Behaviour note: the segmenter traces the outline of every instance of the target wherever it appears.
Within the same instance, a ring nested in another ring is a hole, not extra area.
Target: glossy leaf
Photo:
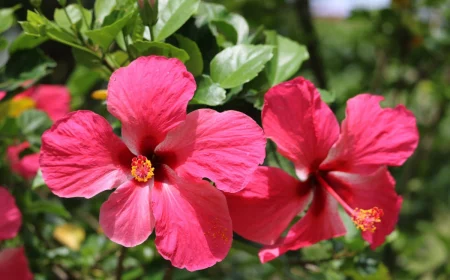
[[[172,45],[160,42],[138,41],[131,45],[130,46],[131,50],[138,56],[158,55],[177,58],[184,62],[188,61],[190,57],[189,56],[186,51],[175,47]]]
[[[92,21],[92,12],[82,7],[77,4],[71,4],[61,9],[56,9],[54,13],[54,19],[56,23],[61,27],[67,29],[65,30],[73,31],[73,28],[76,28],[78,30],[88,30]],[[86,19],[88,25],[85,24],[87,23],[83,20]]]
[[[194,76],[198,76],[202,74],[203,72],[203,58],[200,50],[197,44],[192,40],[188,38],[178,34],[175,35],[175,36],[181,49],[185,50],[189,56],[189,58],[185,63],[185,64],[187,68]]]
[[[272,57],[272,47],[265,45],[239,45],[227,48],[217,54],[211,62],[210,68],[212,80],[217,83],[222,87],[226,89],[236,87],[249,81],[256,77],[258,73],[262,71],[265,65]]]
[[[134,13],[129,13],[124,16],[113,23],[109,25],[96,29],[87,31],[84,34],[92,40],[96,44],[100,46],[103,50],[107,50],[116,37],[125,26],[132,17]]]
[[[50,70],[56,66],[55,62],[43,54],[43,52],[36,48],[30,50],[17,52],[12,54],[3,70],[0,74],[1,81],[0,88],[6,90],[11,91],[21,87],[24,82],[29,82],[33,83],[50,73]]]
[[[154,40],[161,41],[170,36],[182,26],[197,10],[199,6],[200,0],[159,0],[158,15],[158,20],[155,26],[153,27],[155,36]]]
[[[298,71],[304,61],[309,58],[309,54],[305,46],[301,45],[296,42],[277,34],[275,31],[266,31],[266,43],[275,47],[274,50],[274,55],[272,59],[268,64],[267,70],[267,74],[270,86],[273,86],[289,79]]]
[[[14,12],[20,8],[22,6],[19,4],[14,6],[13,7],[0,9],[0,33],[2,33],[10,28],[14,23],[15,19]]]
[[[97,26],[101,26],[106,16],[108,16],[113,10],[116,5],[116,0],[96,0],[94,6],[95,19],[95,23]]]
[[[190,102],[190,104],[201,104],[211,106],[215,106],[223,104],[223,103],[226,98],[226,93],[225,89],[221,88],[218,84],[214,83],[210,77],[204,74],[200,79],[196,92],[193,98]]]

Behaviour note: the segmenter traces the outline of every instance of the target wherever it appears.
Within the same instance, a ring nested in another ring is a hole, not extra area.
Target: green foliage
[[[154,246],[154,234],[142,245],[129,249],[125,258],[122,279],[170,279],[215,279],[326,279],[347,280],[370,279],[449,279],[450,226],[448,193],[450,165],[450,91],[449,87],[450,43],[448,2],[442,1],[392,1],[392,7],[377,11],[356,11],[347,19],[313,18],[312,23],[317,39],[313,36],[298,9],[296,1],[260,0],[159,0],[157,23],[150,28],[142,23],[136,0],[57,1],[61,6],[47,2],[38,9],[26,11],[20,7],[30,7],[27,0],[16,6],[0,9],[0,49],[10,56],[0,70],[0,90],[7,90],[7,96],[0,103],[0,185],[8,187],[15,197],[23,215],[23,226],[18,238],[2,243],[1,248],[24,245],[36,279],[113,279],[120,247],[102,234],[98,224],[98,211],[109,194],[102,194],[90,200],[56,198],[47,188],[40,172],[31,180],[25,180],[12,172],[6,154],[8,146],[27,141],[31,144],[19,157],[40,151],[41,135],[53,123],[45,113],[36,109],[28,109],[15,119],[8,115],[10,98],[25,89],[39,83],[64,84],[70,89],[72,109],[89,109],[105,117],[120,135],[120,124],[107,113],[104,102],[92,99],[90,95],[93,90],[106,88],[111,73],[141,56],[158,55],[180,59],[196,78],[197,89],[188,109],[214,107],[219,111],[232,109],[244,112],[259,122],[265,94],[270,87],[300,75],[312,80],[320,89],[321,98],[334,110],[341,121],[345,116],[345,105],[348,99],[364,91],[383,95],[385,100],[382,106],[391,107],[405,103],[414,113],[418,122],[421,139],[417,153],[402,167],[391,169],[397,183],[396,189],[404,199],[397,229],[387,239],[386,244],[374,251],[370,250],[348,215],[341,209],[340,214],[347,230],[346,236],[321,242],[297,251],[290,252],[267,264],[261,264],[257,256],[260,246],[237,237],[227,258],[212,268],[194,273],[169,268]],[[71,249],[54,238],[55,228],[67,222],[77,224],[87,234],[78,251]],[[294,165],[277,151],[275,143],[268,140],[264,165],[281,168],[296,177]],[[17,21],[24,32],[17,33],[13,28]]]
[[[263,70],[264,66],[272,57],[272,47],[265,45],[237,45],[225,49],[216,55],[212,61],[210,66],[211,70],[211,79],[224,88],[233,88],[248,82],[256,77],[259,72]]]

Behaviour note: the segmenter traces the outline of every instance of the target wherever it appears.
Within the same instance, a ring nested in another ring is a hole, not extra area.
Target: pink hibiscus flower
[[[25,254],[23,246],[19,248],[11,248],[0,251],[0,279],[7,280],[32,280],[33,276],[29,268],[28,261]]]
[[[43,111],[48,114],[49,118],[53,121],[55,121],[62,117],[70,111],[70,94],[68,90],[65,86],[55,85],[41,85],[32,87],[17,95],[12,98],[12,101],[15,102],[19,101],[25,98],[30,100],[30,107],[26,108],[29,109],[34,108]]]
[[[122,122],[122,139],[115,135],[109,123],[101,116],[89,111],[74,112],[59,120],[43,135],[40,163],[45,182],[56,195],[63,197],[80,197],[89,198],[105,190],[116,189],[100,209],[100,223],[106,235],[113,241],[127,247],[139,245],[144,242],[155,228],[157,249],[163,257],[170,260],[175,267],[196,270],[212,266],[226,256],[232,241],[232,227],[225,197],[220,190],[227,192],[236,192],[242,190],[257,167],[263,161],[265,140],[262,130],[254,121],[242,113],[231,111],[220,113],[207,109],[200,109],[186,115],[187,102],[192,98],[196,87],[194,79],[179,60],[155,56],[138,58],[129,65],[114,72],[108,85],[107,110]],[[208,178],[216,184],[216,188],[201,178]]]
[[[402,200],[395,192],[395,182],[386,167],[402,165],[418,145],[418,134],[415,118],[402,104],[393,109],[382,109],[379,104],[383,97],[367,94],[358,95],[347,102],[346,118],[339,129],[338,122],[329,107],[321,100],[318,92],[312,83],[300,77],[273,87],[266,95],[262,116],[265,135],[275,142],[280,153],[294,163],[298,179],[292,177],[282,170],[274,167],[261,167],[254,173],[251,181],[243,191],[227,195],[234,230],[245,238],[267,245],[259,253],[261,262],[267,262],[290,250],[295,250],[328,239],[344,235],[346,230],[338,214],[338,203],[342,206],[362,232],[363,238],[370,243],[372,249],[382,244],[388,234],[392,232],[397,222]],[[280,236],[297,214],[302,212],[311,200],[312,201],[304,217],[291,227],[284,238]]]
[[[29,269],[28,263],[23,248],[10,248],[0,251],[0,279],[11,280],[31,280],[33,277]],[[4,188],[0,186],[0,241],[16,237],[20,228],[22,220],[21,214],[15,203],[14,197]]]
[[[70,95],[66,87],[55,85],[42,85],[30,88],[12,98],[12,102],[11,106],[17,106],[15,113],[20,114],[25,110],[35,108],[43,111],[48,114],[49,118],[54,121],[62,117],[70,111]],[[11,166],[12,171],[27,180],[32,179],[36,174],[39,168],[39,153],[34,153],[21,157],[20,154],[31,145],[27,142],[24,142],[17,145],[12,145],[7,148],[7,158]],[[4,96],[6,92],[0,92],[0,101]],[[28,102],[23,102],[25,98]]]
[[[16,205],[14,197],[3,187],[0,187],[0,241],[13,238],[17,235],[21,225],[22,221],[21,213],[20,212]]]
[[[31,146],[28,142],[24,142],[17,145],[9,146],[7,149],[7,158],[10,164],[12,171],[27,180],[32,179],[36,174],[39,168],[39,153],[35,153],[27,155],[21,157],[20,154],[25,150]]]

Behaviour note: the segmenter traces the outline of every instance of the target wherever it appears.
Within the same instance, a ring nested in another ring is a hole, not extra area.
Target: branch
[[[296,0],[295,4],[300,24],[307,38],[306,44],[310,55],[311,68],[318,82],[319,87],[324,89],[328,89],[326,77],[323,60],[320,53],[320,46],[319,42],[312,20],[312,16],[311,16],[309,0]]]

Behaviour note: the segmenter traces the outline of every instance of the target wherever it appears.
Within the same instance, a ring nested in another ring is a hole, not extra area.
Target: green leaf
[[[99,45],[102,49],[106,51],[109,47],[116,37],[125,26],[135,13],[131,12],[126,15],[122,17],[118,20],[111,24],[100,28],[84,32],[84,34],[92,40],[95,44]]]
[[[322,100],[326,103],[329,104],[333,103],[336,99],[336,95],[334,91],[328,91],[324,89],[318,89],[319,92]]]
[[[159,18],[154,28],[155,41],[161,41],[170,36],[182,26],[197,10],[200,4],[200,0],[160,0],[158,10],[159,11],[158,16]]]
[[[33,202],[30,206],[29,204],[25,210],[29,215],[40,214],[40,213],[53,214],[67,219],[71,218],[71,214],[66,210],[64,206],[57,201],[52,201],[46,200],[48,201],[39,201]]]
[[[17,118],[17,124],[23,134],[28,135],[40,135],[52,125],[52,121],[51,121],[46,113],[42,111],[38,110],[31,109],[24,112]]]
[[[22,50],[32,49],[35,48],[44,42],[48,40],[46,37],[36,37],[25,33],[21,33],[11,44],[9,48],[9,52],[12,53]]]
[[[81,65],[77,65],[75,69],[71,74],[67,82],[67,86],[71,95],[71,108],[76,109],[80,107],[83,103],[87,94],[91,91],[94,86],[101,78],[100,74],[96,72],[92,69]]]
[[[15,20],[14,12],[20,8],[21,8],[21,5],[19,4],[9,8],[0,9],[0,33],[2,33],[7,30],[14,24]]]
[[[270,86],[273,86],[289,79],[298,71],[304,61],[309,58],[309,54],[305,46],[301,45],[296,42],[277,34],[275,31],[266,31],[266,43],[275,47],[274,52],[274,56],[267,66],[267,74]]]
[[[217,45],[221,47],[230,47],[234,45],[238,42],[238,34],[236,30],[233,26],[233,25],[224,20],[213,20],[209,25],[211,32],[216,38]]]
[[[2,70],[3,73],[0,73],[0,80],[4,81],[0,84],[0,88],[7,91],[11,91],[17,89],[25,82],[31,81],[33,83],[50,73],[50,69],[56,66],[55,62],[43,54],[44,53],[40,50],[36,48],[31,50],[16,52],[11,55],[6,65]]]
[[[30,35],[39,37],[44,35],[45,33],[45,27],[46,19],[42,17],[38,14],[28,10],[27,13],[27,21],[25,22],[19,22],[25,33],[29,34]]]
[[[223,103],[226,98],[226,90],[220,87],[218,84],[214,83],[210,77],[204,74],[200,79],[196,92],[193,98],[190,102],[190,104],[201,104],[211,106],[215,106],[223,104]]]
[[[91,52],[87,52],[77,49],[73,48],[75,49],[72,49],[72,53],[75,59],[75,61],[81,65],[86,67],[98,73],[104,80],[108,80],[110,75],[111,75],[111,71],[105,66],[102,63],[102,62],[99,57],[90,53]]]
[[[237,33],[237,43],[239,44],[243,43],[247,40],[249,32],[249,27],[247,21],[240,15],[235,13],[231,13],[226,17],[226,21],[232,25],[236,31]]]
[[[192,40],[188,38],[178,34],[174,34],[179,44],[180,48],[186,51],[190,58],[185,62],[185,64],[187,68],[194,76],[198,76],[202,74],[203,72],[203,60],[201,52],[197,44]]]
[[[202,1],[199,6],[196,16],[196,21],[195,23],[197,27],[200,27],[216,19],[220,19],[226,16],[228,13],[226,9],[223,5],[213,3],[209,3],[205,2]]]
[[[377,270],[373,273],[369,274],[365,273],[363,274],[355,269],[349,269],[344,271],[345,275],[350,277],[355,280],[379,280],[383,279],[384,280],[388,280],[392,279],[389,273],[389,271],[384,264],[380,263],[377,268]]]
[[[106,16],[108,16],[114,9],[116,5],[116,1],[114,0],[96,0],[94,5],[95,21],[96,25],[101,26]]]
[[[226,89],[236,87],[249,81],[256,77],[259,72],[261,72],[265,65],[272,57],[272,47],[265,45],[239,45],[227,48],[226,48],[214,57],[210,64],[211,78],[222,87]]]
[[[56,9],[54,13],[54,19],[56,23],[61,27],[67,30],[72,31],[73,29],[72,24],[74,24],[77,30],[88,30],[91,24],[92,20],[92,12],[82,7],[81,7],[77,4],[71,4],[62,9]],[[87,21],[88,26],[87,27],[83,17],[84,16]],[[66,12],[63,12],[65,8]],[[66,14],[67,11],[67,16]]]
[[[169,44],[158,42],[142,41],[138,41],[130,46],[131,51],[136,53],[136,57],[140,56],[155,55],[159,55],[174,58],[179,58],[182,62],[186,62],[190,58],[186,51],[182,49],[177,48]]]
[[[43,179],[41,169],[39,169],[36,175],[33,180],[31,188],[34,190],[40,187],[45,186],[45,183]]]
[[[8,40],[3,37],[0,37],[0,51],[6,49],[8,46]]]
[[[272,141],[268,140],[266,147],[266,154],[265,163],[266,165],[274,167],[278,167],[282,169],[291,175],[291,176],[296,177],[295,169],[293,163],[278,153],[276,144]]]

